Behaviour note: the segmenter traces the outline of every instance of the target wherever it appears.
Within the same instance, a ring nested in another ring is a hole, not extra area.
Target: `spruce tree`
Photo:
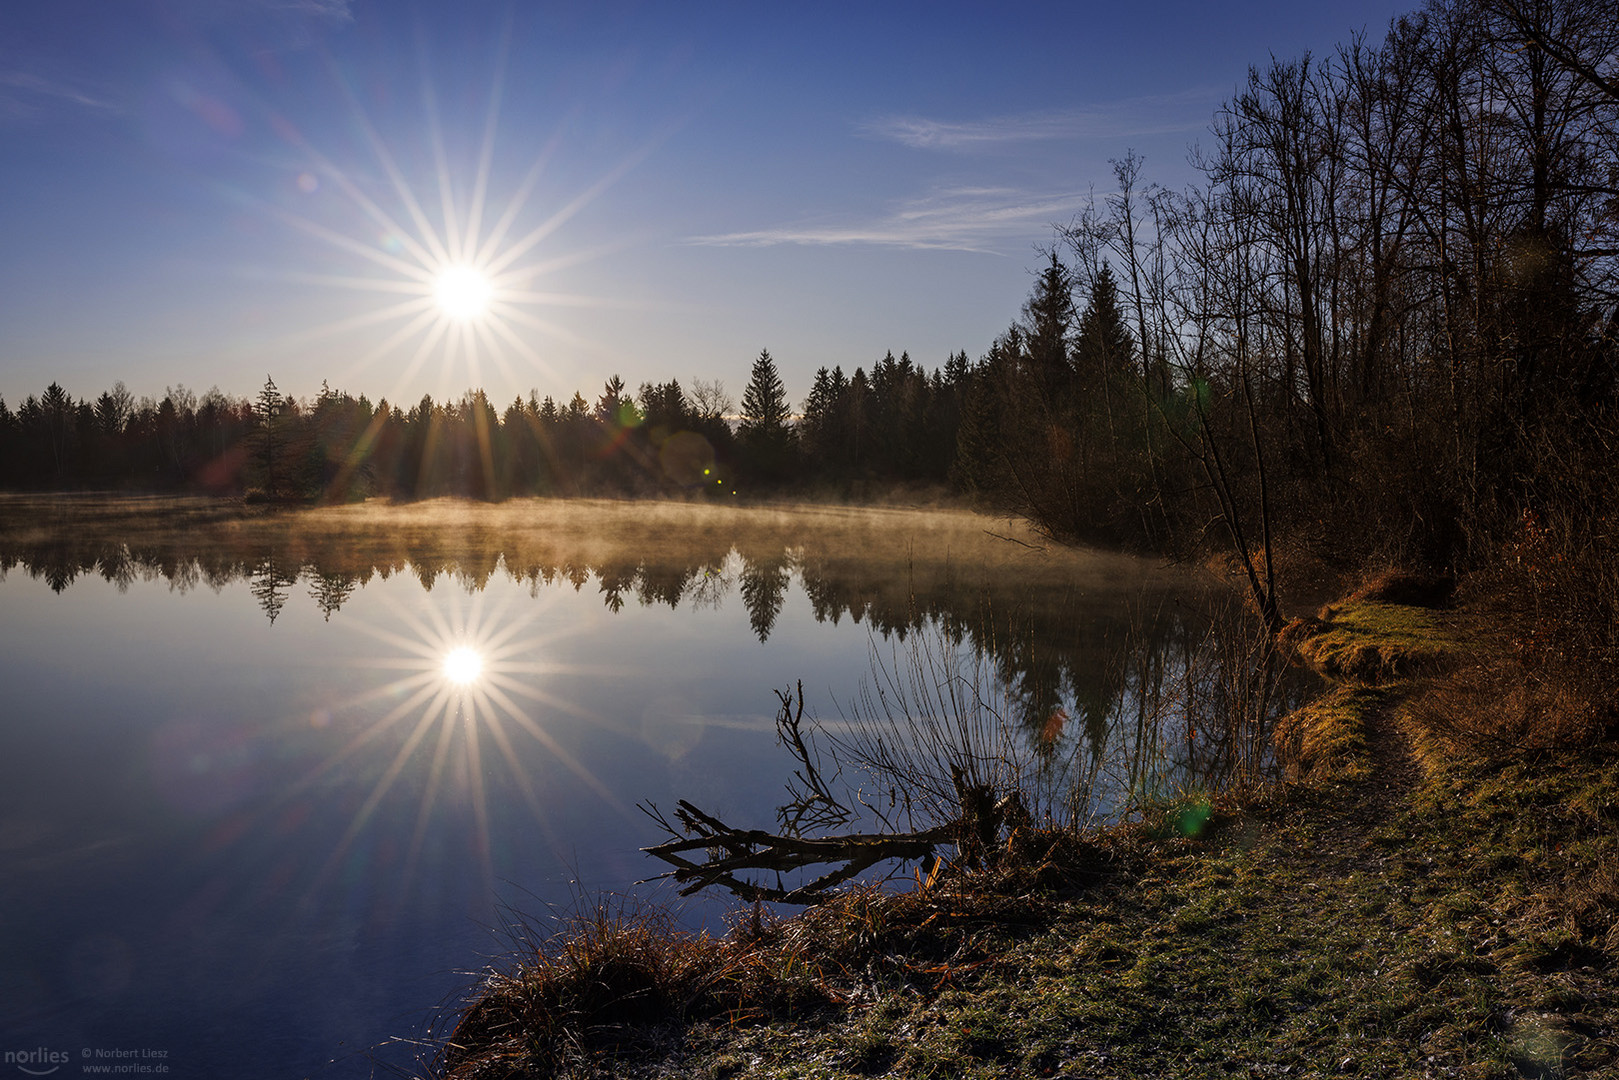
[[[75,414],[73,399],[58,382],[53,381],[46,390],[40,404],[52,462],[56,479],[61,480],[66,472],[68,458],[69,444],[72,437]]]
[[[951,480],[959,489],[982,496],[994,503],[1006,502],[1008,437],[1016,427],[1018,417],[1012,409],[1011,389],[1017,377],[1017,359],[1024,355],[1023,335],[1015,324],[991,346],[990,350],[965,378],[954,462],[951,467]]]
[[[278,468],[277,453],[281,441],[279,427],[284,404],[282,396],[272,378],[267,375],[266,382],[258,394],[254,409],[260,424],[260,455],[264,470],[266,495],[273,500],[278,497]]]
[[[810,394],[804,404],[801,431],[801,443],[810,469],[818,479],[826,479],[835,454],[834,432],[837,401],[829,370],[823,366],[816,373]]]
[[[1066,391],[1072,383],[1070,354],[1074,315],[1072,273],[1052,252],[1048,266],[1041,274],[1031,295],[1024,308],[1024,343],[1028,365],[1042,392],[1049,395]]]
[[[743,393],[738,437],[749,461],[759,477],[772,480],[782,479],[788,467],[793,434],[788,422],[790,417],[785,388],[775,364],[767,350],[762,350],[752,367],[749,381]]]
[[[1115,279],[1108,264],[1104,262],[1092,285],[1090,300],[1080,320],[1074,351],[1074,360],[1083,388],[1088,391],[1100,390],[1135,371],[1134,339],[1119,306]]]
[[[775,364],[767,350],[762,350],[752,367],[749,382],[743,393],[739,434],[747,441],[778,438],[785,432],[789,415],[785,389]]]

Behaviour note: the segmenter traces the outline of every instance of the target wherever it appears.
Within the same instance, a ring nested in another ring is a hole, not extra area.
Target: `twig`
[[[994,538],[1017,544],[1038,552],[1044,553],[1048,550],[1044,545],[1036,546],[1016,538],[996,533],[987,529],[984,532]]]

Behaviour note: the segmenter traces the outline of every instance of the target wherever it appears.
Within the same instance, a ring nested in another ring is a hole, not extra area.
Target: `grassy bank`
[[[782,923],[744,917],[728,938],[680,934],[652,917],[618,911],[576,921],[541,950],[486,982],[437,1065],[448,1076],[1050,1077],[1411,1076],[1500,1078],[1619,1075],[1619,978],[1619,762],[1609,748],[1548,740],[1526,749],[1483,736],[1503,726],[1477,694],[1489,632],[1465,614],[1421,607],[1373,592],[1327,607],[1289,632],[1299,654],[1337,684],[1277,733],[1295,778],[1264,794],[1202,806],[1165,807],[1145,820],[1091,835],[1021,835],[1000,870],[950,873],[900,896],[861,891]]]

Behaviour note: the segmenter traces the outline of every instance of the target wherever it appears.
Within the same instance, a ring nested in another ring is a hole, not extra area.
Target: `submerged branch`
[[[879,863],[891,860],[917,861],[934,857],[936,846],[955,842],[958,834],[957,822],[905,834],[854,834],[813,839],[731,827],[682,799],[675,814],[689,834],[642,850],[676,867],[667,875],[683,886],[681,896],[717,884],[745,900],[809,904],[825,899],[827,891]],[[808,883],[794,888],[765,886],[736,877],[742,871],[789,872],[813,865],[843,864]],[[699,863],[685,857],[686,852],[707,851],[707,859]],[[653,809],[646,811],[672,833],[676,830]]]
[[[683,799],[678,802],[672,823],[654,805],[641,807],[672,839],[643,850],[676,868],[666,875],[682,885],[682,896],[719,885],[745,900],[811,904],[827,899],[830,890],[879,863],[895,860],[916,861],[932,858],[938,845],[956,843],[963,831],[959,820],[919,831],[904,833],[860,833],[810,838],[801,835],[805,827],[824,829],[846,825],[854,815],[847,804],[832,794],[831,783],[822,773],[820,756],[811,733],[804,728],[804,700],[801,680],[795,690],[777,691],[779,707],[776,723],[778,740],[799,764],[787,788],[791,801],[776,813],[783,832],[735,828]],[[781,874],[814,866],[835,867],[808,883],[789,888],[781,882]],[[778,885],[771,887],[737,876],[745,872],[775,873]],[[700,863],[685,856],[694,850],[707,852]]]

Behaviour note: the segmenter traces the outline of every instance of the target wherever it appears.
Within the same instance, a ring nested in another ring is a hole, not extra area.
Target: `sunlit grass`
[[[1369,601],[1345,601],[1324,607],[1316,624],[1308,627],[1298,640],[1298,653],[1311,667],[1328,676],[1375,683],[1440,669],[1464,656],[1468,646],[1432,609]]]

